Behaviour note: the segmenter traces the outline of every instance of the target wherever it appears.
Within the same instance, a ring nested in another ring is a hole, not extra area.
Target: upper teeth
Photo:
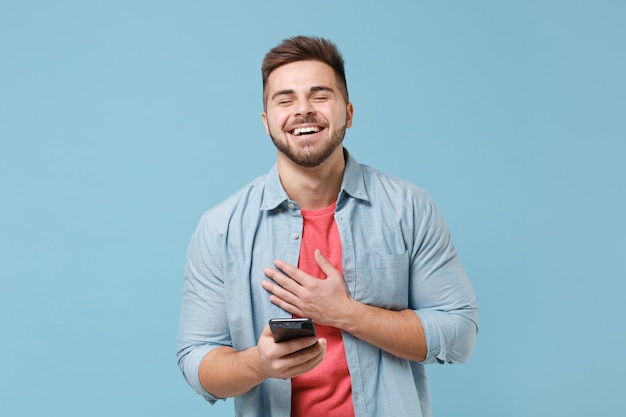
[[[298,136],[302,134],[311,133],[316,133],[320,131],[319,127],[312,126],[314,127],[308,127],[298,128],[294,129],[293,134],[293,135]]]

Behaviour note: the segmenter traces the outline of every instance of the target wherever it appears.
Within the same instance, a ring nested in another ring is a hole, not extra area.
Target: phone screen
[[[313,321],[308,318],[277,318],[269,320],[269,324],[275,341],[277,343],[301,337],[310,336],[316,336],[315,327]]]

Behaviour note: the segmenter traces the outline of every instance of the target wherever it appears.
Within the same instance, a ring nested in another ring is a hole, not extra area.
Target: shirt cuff
[[[435,310],[418,310],[416,313],[422,322],[427,346],[427,354],[426,359],[421,362],[425,364],[434,363],[463,363],[469,358],[476,340],[477,327],[475,321],[465,315]]]
[[[199,380],[199,370],[201,362],[207,353],[218,346],[203,345],[205,346],[200,346],[188,353],[184,360],[183,370],[183,374],[187,382],[192,388],[196,392],[210,402],[214,403],[221,398],[216,397],[205,390]]]
[[[425,360],[421,362],[425,364],[436,363],[442,364],[445,363],[447,354],[447,345],[446,328],[449,327],[448,318],[448,314],[444,312],[431,310],[420,310],[415,312],[421,320],[424,331],[427,348],[427,354]]]

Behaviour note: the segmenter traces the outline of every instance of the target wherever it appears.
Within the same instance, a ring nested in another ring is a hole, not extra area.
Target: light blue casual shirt
[[[346,168],[334,215],[342,245],[344,278],[351,296],[360,302],[392,310],[413,309],[422,321],[428,349],[427,359],[419,363],[398,358],[345,332],[343,338],[351,380],[355,416],[379,417],[431,416],[431,407],[424,363],[459,363],[467,360],[473,348],[477,332],[478,310],[473,290],[460,262],[443,219],[429,195],[422,189],[357,162],[346,150]],[[190,242],[186,266],[177,357],[183,375],[194,390],[212,403],[219,399],[204,390],[199,381],[198,370],[202,358],[215,347],[228,346],[241,350],[255,346],[263,328],[271,318],[292,316],[269,301],[269,295],[260,285],[266,277],[262,270],[278,258],[297,266],[304,221],[298,203],[289,199],[280,182],[278,170],[275,165],[268,174],[257,179],[223,202],[204,214]],[[236,415],[244,417],[289,417],[291,394],[290,380],[269,379],[233,401]]]

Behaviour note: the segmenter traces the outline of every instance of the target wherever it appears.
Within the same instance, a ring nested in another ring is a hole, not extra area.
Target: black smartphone
[[[269,321],[270,328],[275,342],[277,343],[301,337],[310,336],[316,336],[315,327],[311,318],[274,318]]]

